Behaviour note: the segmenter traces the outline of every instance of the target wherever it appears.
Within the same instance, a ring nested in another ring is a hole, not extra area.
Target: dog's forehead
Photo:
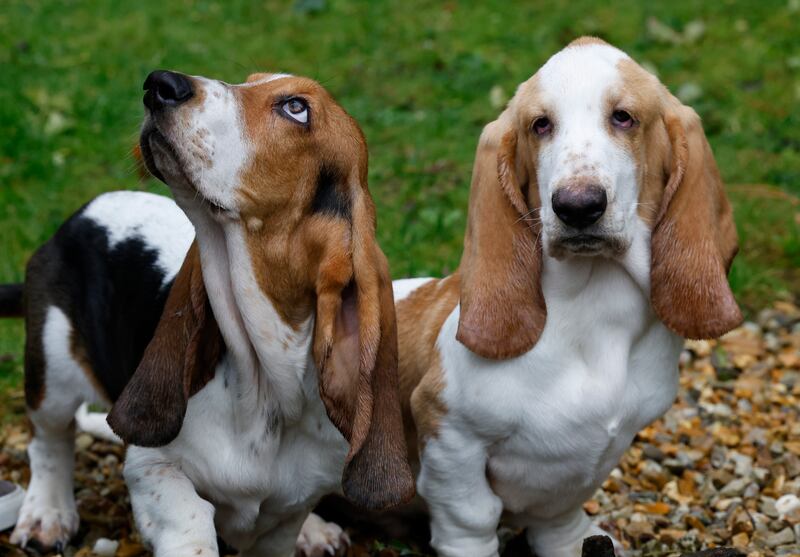
[[[602,42],[591,42],[571,45],[552,56],[536,74],[537,89],[542,96],[544,102],[557,107],[567,103],[575,107],[574,103],[583,100],[587,103],[602,97],[610,90],[621,85],[623,77],[619,70],[620,60],[631,60],[625,53],[618,49]]]
[[[289,93],[303,93],[305,94],[324,91],[323,89],[317,82],[310,78],[283,73],[258,73],[250,76],[246,82],[235,86],[236,88],[244,91],[261,92],[268,92],[279,91]]]

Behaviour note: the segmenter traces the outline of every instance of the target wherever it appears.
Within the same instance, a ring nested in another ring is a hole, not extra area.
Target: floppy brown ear
[[[671,146],[671,166],[661,205],[661,209],[652,236],[651,301],[656,314],[673,331],[683,337],[697,339],[718,337],[740,324],[743,319],[727,280],[727,273],[738,248],[736,230],[731,210],[712,151],[703,131],[699,116],[692,109],[682,105],[673,96],[663,118]]]
[[[486,127],[481,135],[474,165],[469,206],[469,217],[463,254],[460,267],[461,277],[460,310],[457,339],[473,352],[485,358],[500,359],[515,357],[531,349],[543,331],[546,318],[546,307],[541,288],[542,245],[539,240],[540,230],[537,207],[530,207],[527,198],[527,187],[535,178],[525,179],[525,191],[520,181],[516,157],[517,147],[516,131],[506,124],[503,117]]]
[[[198,248],[195,241],[191,247],[169,293],[160,321],[139,365],[108,416],[108,424],[127,443],[148,447],[163,446],[172,441],[180,432],[189,397],[205,385],[213,376],[216,364],[223,350],[223,341],[207,297],[203,281]]]
[[[320,268],[317,280],[317,310],[314,346],[314,354],[320,374],[320,394],[330,418],[350,444],[342,480],[343,494],[355,504],[368,509],[383,509],[405,502],[414,496],[414,483],[408,460],[399,401],[397,373],[397,335],[392,287],[386,259],[377,244],[374,235],[375,219],[373,206],[365,187],[357,185],[349,188],[351,224],[343,242],[335,238]]]

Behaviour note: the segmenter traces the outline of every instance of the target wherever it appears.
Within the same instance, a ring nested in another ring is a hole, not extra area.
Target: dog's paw
[[[23,548],[29,547],[41,553],[45,553],[51,550],[60,553],[78,529],[79,517],[76,509],[60,508],[42,504],[38,505],[26,500],[20,512],[19,518],[10,538],[10,542]]]
[[[296,557],[325,557],[338,555],[350,545],[349,537],[337,524],[325,521],[316,514],[310,513],[304,523],[296,543]]]

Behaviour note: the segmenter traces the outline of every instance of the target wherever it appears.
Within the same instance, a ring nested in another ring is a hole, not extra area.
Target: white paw
[[[349,537],[337,524],[325,521],[316,514],[311,513],[304,522],[296,543],[296,557],[324,557],[337,555],[340,549],[346,548],[350,543]]]
[[[35,501],[28,498],[23,505],[15,528],[10,539],[11,543],[24,547],[31,547],[41,552],[51,550],[60,553],[78,529],[79,523],[79,517],[76,508],[60,508]]]

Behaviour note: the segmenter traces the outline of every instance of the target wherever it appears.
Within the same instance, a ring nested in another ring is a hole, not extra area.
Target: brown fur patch
[[[572,47],[577,47],[591,45],[609,45],[606,41],[594,36],[582,36],[570,42],[567,46],[567,48]]]
[[[475,161],[470,197],[468,223],[461,265],[461,308],[457,339],[478,355],[494,359],[505,359],[524,353],[536,343],[544,327],[546,309],[540,283],[542,246],[539,237],[540,221],[535,217],[539,206],[538,188],[535,182],[535,158],[538,148],[529,128],[530,114],[517,109],[517,96],[497,121],[486,126],[480,139]],[[527,88],[521,87],[517,94],[524,98],[527,94]]]
[[[444,379],[436,342],[443,323],[457,305],[460,291],[460,275],[457,273],[444,279],[431,281],[422,285],[397,304],[400,391],[404,417],[406,437],[412,462],[418,459],[418,443],[428,438],[437,436],[440,419],[448,411],[441,395],[444,388]]]
[[[659,217],[652,238],[651,299],[655,312],[670,329],[686,338],[713,338],[721,335],[740,324],[743,318],[729,286],[726,276],[738,248],[738,239],[730,205],[711,150],[695,111],[684,106],[673,96],[665,101],[664,121],[672,147],[672,161],[669,180],[666,186]]]
[[[71,329],[69,339],[70,353],[96,391],[101,394],[106,401],[112,401],[107,392],[95,374],[86,348],[75,328],[70,323]]]

